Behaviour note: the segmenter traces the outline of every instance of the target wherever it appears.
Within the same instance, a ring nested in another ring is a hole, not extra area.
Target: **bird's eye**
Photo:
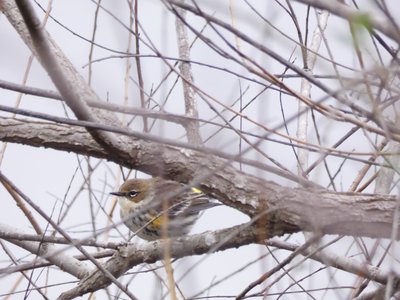
[[[132,198],[136,197],[139,193],[139,192],[135,190],[132,190],[128,192],[128,196]]]

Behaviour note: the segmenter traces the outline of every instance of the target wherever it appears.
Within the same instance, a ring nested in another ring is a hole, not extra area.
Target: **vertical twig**
[[[92,61],[94,49],[94,45],[97,28],[97,23],[99,10],[101,5],[101,0],[98,0],[96,8],[94,17],[94,21],[92,35],[91,39],[92,43],[90,45],[89,55],[88,72],[88,83],[89,87],[91,85],[92,75]]]
[[[142,73],[140,55],[140,45],[138,19],[138,0],[135,0],[134,13],[135,40],[136,47],[135,50],[135,57],[137,72],[139,86],[140,100],[141,106],[143,109],[146,108],[144,90],[144,83]],[[144,115],[143,120],[143,129],[144,133],[149,131],[147,118]],[[128,71],[128,66],[127,64],[126,85],[127,86],[129,80]],[[129,44],[128,49],[130,49],[131,34],[130,33],[128,38]],[[130,5],[130,9],[133,1],[129,1]],[[131,25],[132,18],[131,17],[130,26],[131,27],[132,23]],[[129,63],[129,56],[127,59]]]
[[[311,51],[307,51],[306,60],[307,61],[303,63],[306,67],[305,71],[311,74],[314,68],[317,56],[315,53],[318,53],[321,44],[323,33],[327,25],[327,21],[330,14],[326,11],[316,11],[318,22],[318,26],[314,31],[312,41],[310,47]],[[305,102],[299,101],[298,107],[298,111],[301,112],[306,111],[300,115],[298,121],[297,127],[297,131],[296,135],[298,139],[307,142],[307,137],[308,117],[307,108]],[[301,177],[304,173],[304,170],[306,170],[308,165],[308,160],[309,150],[302,148],[298,148],[298,172]],[[301,94],[309,98],[311,97],[311,83],[303,77],[301,80]]]
[[[183,21],[186,16],[186,11],[181,8],[177,8],[178,15],[176,18],[176,24],[177,40],[179,52],[179,57],[182,61],[179,65],[180,72],[180,76],[186,80],[182,80],[183,90],[185,105],[185,114],[190,117],[198,118],[197,104],[195,97],[195,91],[193,88],[194,79],[193,78],[190,61],[190,48],[188,34],[187,29]],[[202,140],[200,134],[198,121],[194,120],[187,122],[185,126],[189,143],[196,144],[201,144]]]

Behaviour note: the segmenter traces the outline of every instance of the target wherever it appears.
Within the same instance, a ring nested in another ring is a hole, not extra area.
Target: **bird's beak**
[[[120,192],[111,192],[110,195],[119,196],[124,196],[124,193]]]

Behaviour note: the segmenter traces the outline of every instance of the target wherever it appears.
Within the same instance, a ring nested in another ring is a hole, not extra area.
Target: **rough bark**
[[[43,147],[82,154],[109,160],[129,168],[133,168],[154,175],[162,175],[168,178],[184,182],[201,179],[201,186],[203,190],[226,204],[235,208],[252,217],[259,218],[261,224],[266,224],[264,220],[268,220],[269,229],[273,228],[274,232],[288,233],[302,230],[309,231],[318,231],[329,234],[338,234],[386,238],[391,238],[393,218],[397,198],[389,195],[373,195],[357,193],[335,193],[320,189],[290,188],[281,186],[273,182],[261,179],[239,171],[222,160],[201,152],[182,149],[137,139],[129,139],[129,145],[124,145],[133,150],[124,156],[117,155],[113,157],[97,144],[85,129],[64,125],[0,118],[0,140],[38,147]]]

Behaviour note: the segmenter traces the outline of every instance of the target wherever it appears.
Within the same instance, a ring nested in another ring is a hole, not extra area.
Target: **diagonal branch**
[[[208,194],[252,217],[256,216],[260,213],[265,213],[266,219],[274,221],[274,226],[283,233],[288,233],[302,230],[309,231],[320,231],[324,233],[387,238],[391,237],[392,231],[393,215],[396,205],[397,198],[389,195],[383,195],[352,193],[335,193],[320,189],[289,188],[243,173],[228,165],[224,165],[220,159],[211,156],[207,153],[193,150],[185,150],[184,155],[180,148],[168,146],[160,147],[159,143],[139,139],[130,141],[127,146],[138,151],[114,157],[97,144],[84,129],[55,124],[30,122],[0,118],[0,140],[26,144],[37,147],[49,147],[53,149],[72,152],[110,160],[129,168],[134,168],[152,174],[157,174],[161,167],[168,178],[184,182],[196,177],[204,178],[200,187]],[[35,134],[40,131],[40,135]]]
[[[4,238],[4,235],[1,233],[21,235],[25,234],[25,232],[3,223],[0,223],[0,235],[6,240],[26,250],[31,253],[35,254],[45,259],[53,264],[57,266],[62,270],[76,277],[81,279],[85,277],[89,272],[89,267],[85,263],[78,260],[70,256],[63,253],[61,249],[57,249],[53,244],[44,244],[40,241],[38,242],[34,241],[20,240]]]
[[[359,11],[337,1],[308,0],[295,0],[298,2],[317,8],[328,11],[333,14],[337,16],[341,17],[350,21],[355,20],[361,17],[368,17],[369,26],[378,30],[390,38],[398,42],[400,41],[400,34],[397,28],[391,23],[384,19],[380,19],[374,15]]]
[[[184,237],[168,241],[172,257],[177,258],[193,255],[199,255],[231,248],[235,248],[252,243],[258,243],[259,237],[254,227],[249,226],[245,224],[226,229]],[[154,242],[147,242],[141,245],[131,244],[121,247],[117,253],[104,264],[104,268],[117,278],[122,275],[131,268],[142,263],[146,263],[151,264],[163,258],[164,254],[165,240],[159,240]],[[71,299],[107,287],[111,282],[101,271],[96,270],[81,281],[78,286],[62,294],[58,299],[63,300]],[[271,235],[275,234],[271,231]]]
[[[21,14],[20,16],[13,1],[4,1],[3,6],[4,11],[9,20],[19,32],[22,38],[35,54],[47,72],[63,98],[79,120],[83,120],[87,121],[110,124],[110,122],[117,123],[115,117],[110,113],[101,115],[99,112],[95,113],[87,104],[88,100],[101,101],[75,69],[59,47],[51,40],[49,35],[42,26],[34,11],[30,1],[21,0],[15,1]],[[88,128],[89,132],[97,142],[110,152],[118,153],[122,151],[120,147],[117,146],[119,141],[112,133],[95,130]],[[25,22],[25,26],[21,25]],[[15,24],[19,24],[18,28]]]

